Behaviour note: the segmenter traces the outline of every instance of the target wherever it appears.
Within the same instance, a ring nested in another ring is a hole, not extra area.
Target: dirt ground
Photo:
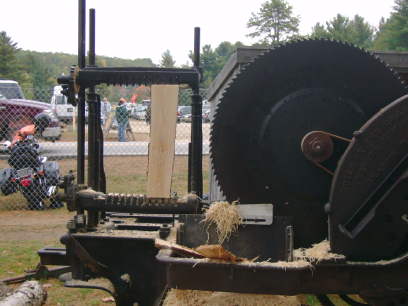
[[[134,135],[134,139],[128,138],[133,141],[149,141],[150,125],[141,120],[130,119],[130,124]],[[190,139],[191,135],[191,123],[181,122],[177,123],[176,132],[176,140],[181,141],[186,141]],[[62,130],[61,141],[76,141],[76,133],[71,124],[69,125],[63,125]],[[105,137],[105,141],[116,141],[118,138],[117,133],[117,129],[110,129],[108,134]],[[210,132],[210,123],[202,123],[203,137],[204,140],[208,140]]]
[[[39,241],[43,241],[58,240],[66,231],[66,224],[73,213],[68,212],[66,209],[60,209],[57,211],[39,211],[41,212],[33,211],[0,211],[0,241],[30,241],[34,240]]]

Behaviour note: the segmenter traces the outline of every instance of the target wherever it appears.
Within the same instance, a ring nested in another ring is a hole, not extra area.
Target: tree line
[[[257,11],[252,13],[247,23],[248,36],[256,39],[255,47],[273,47],[290,40],[302,38],[321,38],[345,41],[369,50],[408,51],[408,0],[395,0],[393,10],[387,19],[382,18],[377,26],[370,25],[362,16],[356,15],[352,18],[338,14],[324,23],[316,23],[308,35],[299,35],[299,26],[302,17],[293,15],[293,7],[285,0],[266,0]],[[77,56],[68,54],[21,50],[8,34],[2,30],[0,34],[0,78],[12,79],[17,81],[25,88],[33,88],[28,97],[39,100],[48,101],[43,98],[44,90],[50,90],[56,83],[56,78],[63,73],[67,73],[71,65],[77,63]],[[224,41],[214,48],[208,44],[203,46],[200,59],[203,72],[202,88],[207,88],[225,64],[232,53],[239,47],[244,45],[240,42],[233,43]],[[160,63],[156,66],[150,58],[134,59],[126,59],[98,56],[97,65],[101,67],[111,66],[168,67],[177,67],[170,50],[165,50],[162,55]],[[100,87],[102,94],[114,99],[123,94],[123,89],[112,87]],[[142,100],[148,93],[146,88],[134,88],[135,96]],[[186,68],[189,64],[184,64],[181,68]],[[138,94],[138,92],[145,92],[145,94]],[[190,59],[193,55],[190,50]]]
[[[390,17],[386,19],[382,18],[377,26],[370,25],[363,17],[357,14],[352,18],[338,14],[334,17],[323,24],[317,23],[313,26],[310,34],[301,36],[299,33],[299,24],[302,17],[293,15],[293,8],[286,0],[270,0],[263,3],[258,11],[252,14],[246,26],[252,31],[247,36],[258,39],[257,44],[265,47],[278,45],[283,42],[290,40],[302,38],[321,38],[345,41],[360,47],[372,50],[395,51],[408,51],[408,0],[395,0],[393,8]]]

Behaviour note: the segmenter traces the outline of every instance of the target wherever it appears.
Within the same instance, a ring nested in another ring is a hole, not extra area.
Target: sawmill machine
[[[195,66],[191,69],[142,68],[99,68],[94,66],[94,28],[91,26],[90,65],[84,65],[84,1],[80,0],[79,65],[69,75],[60,79],[71,102],[78,103],[81,110],[86,100],[89,106],[89,134],[88,183],[84,183],[83,172],[66,174],[62,186],[64,190],[63,199],[76,215],[68,223],[68,233],[61,238],[64,249],[43,249],[39,251],[42,264],[68,265],[72,268],[72,277],[65,280],[65,286],[101,289],[111,293],[119,305],[150,305],[160,302],[169,288],[286,295],[315,294],[324,305],[332,305],[325,295],[337,294],[351,305],[361,305],[347,295],[358,294],[371,305],[408,305],[408,220],[406,179],[408,172],[408,99],[406,86],[397,73],[371,53],[346,43],[327,40],[301,40],[288,43],[262,52],[230,76],[221,93],[214,112],[211,127],[210,148],[211,166],[225,201],[238,203],[243,223],[223,246],[238,256],[248,258],[258,257],[257,261],[240,263],[213,261],[181,257],[170,250],[157,250],[154,242],[158,238],[192,248],[217,241],[215,229],[202,223],[204,211],[213,203],[202,199],[202,150],[199,51],[199,30],[195,36]],[[103,142],[98,126],[98,96],[93,87],[100,84],[117,85],[147,84],[186,84],[192,88],[192,137],[189,155],[189,182],[185,197],[152,198],[145,195],[108,194],[105,189],[103,165]],[[295,250],[309,247],[326,240],[330,245],[332,257],[299,264]],[[79,130],[78,164],[85,158],[82,149],[84,141]],[[110,281],[111,286],[98,284],[93,281],[102,277]]]

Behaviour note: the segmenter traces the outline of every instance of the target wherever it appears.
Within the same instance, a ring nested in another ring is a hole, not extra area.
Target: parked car
[[[177,116],[177,122],[191,122],[191,106],[180,106],[178,107]]]
[[[13,80],[0,79],[0,91],[1,95],[5,97],[7,99],[24,99],[24,95],[21,89],[21,88],[17,82]]]
[[[202,111],[202,121],[206,123],[211,121],[210,114],[211,110],[210,112],[210,105],[206,104],[204,106],[203,104]]]
[[[14,132],[18,130],[24,126],[32,123],[34,116],[40,113],[43,113],[49,116],[51,123],[43,132],[40,136],[47,140],[53,141],[58,140],[61,136],[61,132],[59,120],[51,108],[49,104],[37,101],[24,99],[23,93],[20,87],[16,81],[8,80],[0,80],[0,92],[2,97],[0,99],[0,140],[10,140]]]
[[[149,99],[146,99],[142,100],[141,104],[144,106],[148,106],[151,105],[151,100]]]
[[[139,120],[145,120],[146,118],[146,111],[148,107],[144,105],[137,105],[132,109],[131,116],[131,117],[136,119]]]

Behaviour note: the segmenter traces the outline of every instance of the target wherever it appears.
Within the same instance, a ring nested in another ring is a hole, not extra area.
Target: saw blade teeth
[[[259,149],[252,140],[246,139],[254,130],[264,118],[251,117],[244,112],[255,112],[254,105],[259,105],[259,101],[265,94],[265,99],[271,97],[271,105],[277,102],[274,97],[282,95],[281,99],[293,92],[286,90],[287,84],[279,82],[279,78],[293,80],[295,84],[308,84],[303,81],[311,77],[310,70],[305,69],[292,75],[285,75],[286,71],[292,73],[298,68],[293,66],[292,59],[305,54],[311,54],[312,62],[308,65],[323,67],[321,63],[332,61],[341,72],[342,66],[337,64],[345,51],[353,56],[346,60],[343,74],[350,71],[350,79],[346,87],[338,87],[342,82],[337,75],[338,71],[333,71],[329,76],[333,87],[340,92],[346,91],[344,95],[349,95],[348,88],[367,88],[366,92],[361,93],[367,101],[370,94],[369,85],[362,73],[358,74],[360,79],[353,75],[353,71],[359,72],[360,60],[372,71],[381,71],[384,82],[383,87],[407,88],[397,73],[370,52],[343,41],[322,38],[320,39],[299,39],[267,49],[241,68],[225,86],[214,110],[210,134],[210,156],[213,170],[221,189],[228,199],[240,197],[240,191],[259,190],[259,185],[268,185],[262,181],[248,181],[244,174],[263,167],[259,165],[252,166],[245,164],[247,160],[256,160]],[[283,74],[277,76],[273,75],[276,65],[284,67],[283,63],[287,64],[288,70],[278,70]],[[329,60],[319,57],[320,46],[330,55]],[[253,195],[249,193],[244,196],[255,201],[260,199],[255,191]],[[382,96],[377,97],[377,101],[388,99],[385,88]],[[377,65],[366,57],[371,57],[383,65]],[[326,85],[326,79],[322,78],[316,81]],[[373,80],[374,75],[370,75],[366,78]],[[361,59],[361,53],[368,56]],[[329,70],[321,68],[326,73],[330,73]],[[381,103],[391,103],[391,99]],[[244,154],[252,154],[242,159]],[[396,82],[404,86],[397,87]],[[245,146],[252,148],[249,152]],[[241,169],[241,173],[237,173],[237,169]],[[265,78],[272,80],[267,83]],[[266,160],[263,166],[268,166]],[[276,84],[273,80],[278,80]]]

